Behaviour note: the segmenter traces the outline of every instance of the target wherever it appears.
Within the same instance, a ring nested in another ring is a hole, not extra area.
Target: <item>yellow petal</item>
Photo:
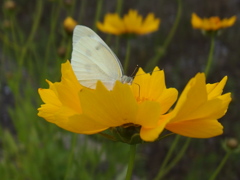
[[[66,63],[62,64],[62,77],[61,82],[53,83],[49,81],[47,81],[49,85],[49,89],[39,89],[39,93],[41,98],[45,104],[41,105],[41,107],[37,110],[39,111],[38,115],[44,118],[48,121],[57,124],[66,121],[67,117],[75,113],[81,113],[81,107],[79,99],[78,93],[82,87],[81,86],[77,80],[75,75],[74,74],[70,64],[68,60]],[[64,112],[62,116],[57,117],[57,116],[60,112]]]
[[[143,140],[148,142],[153,141],[155,141],[159,136],[161,132],[162,132],[168,122],[169,122],[170,118],[169,120],[169,115],[163,115],[165,116],[161,116],[158,122],[158,125],[156,127],[152,128],[148,128],[142,127],[140,131],[140,136],[142,140],[143,138]]]
[[[40,109],[39,107],[38,110],[38,116],[45,118],[48,121],[54,123],[56,120],[55,116],[55,112],[57,112],[62,105],[62,103],[61,103],[56,95],[53,90],[49,89],[45,89],[39,88],[39,90],[38,91],[41,98],[45,104],[41,105]]]
[[[215,119],[201,119],[197,120],[185,121],[176,122],[171,124],[167,124],[166,129],[167,129],[175,133],[185,136],[195,138],[208,138],[216,136],[222,134],[223,130],[223,126]]]
[[[218,83],[211,84],[207,84],[206,88],[207,86],[208,99],[212,99],[217,97],[218,96],[222,94],[224,86],[225,86],[227,80],[227,76],[226,76]]]
[[[233,26],[233,25],[236,21],[237,17],[235,16],[230,17],[232,18],[227,19],[223,19],[222,22],[222,27],[228,27]]]
[[[53,90],[49,89],[45,89],[39,88],[38,91],[39,94],[44,103],[48,104],[52,104],[54,106],[61,106],[62,104],[59,100],[57,96],[56,95]]]
[[[166,113],[173,104],[176,101],[178,92],[175,88],[166,88],[165,81],[164,71],[160,70],[158,69],[160,68],[155,68],[152,74],[152,75],[145,73],[140,67],[139,70],[134,79],[132,83],[131,87],[136,99],[140,102],[145,101],[155,101],[159,103],[161,107],[160,114],[162,114]]]
[[[97,22],[97,25],[98,29],[102,31],[103,32],[117,35],[121,34],[126,31],[124,26],[123,23],[123,22],[120,18],[118,14],[107,14],[104,19],[104,22],[103,23]]]
[[[160,104],[156,102],[146,101],[142,103],[139,106],[137,117],[137,121],[135,123],[140,125],[145,128],[153,128],[157,126],[158,124],[159,119],[160,115]]]
[[[141,27],[142,21],[142,16],[139,16],[136,10],[129,10],[129,13],[128,14],[124,16],[123,21],[125,26],[128,33],[133,33],[137,32],[137,30]]]
[[[84,89],[79,93],[84,115],[88,116],[90,118],[95,119],[95,121],[103,124],[109,127],[114,127],[129,123],[136,123],[136,116],[138,108],[137,103],[134,97],[128,84],[123,84],[117,81],[112,91],[107,90],[103,84],[99,81],[97,84],[96,90]]]
[[[186,86],[181,95],[173,111],[176,115],[176,117],[171,120],[171,122],[178,121],[180,121],[185,118],[188,114],[196,109],[205,102],[206,102],[207,98],[207,95],[205,81],[205,76],[203,73],[199,73],[193,78],[192,78]]]
[[[158,30],[160,23],[160,19],[156,18],[156,20],[153,13],[149,13],[148,15],[143,22],[142,25],[141,29],[139,29],[139,34],[145,34],[153,32]]]
[[[196,13],[192,13],[192,17],[191,21],[193,28],[201,28],[202,26],[202,20],[199,16],[198,17]]]
[[[222,117],[225,113],[229,103],[230,103],[231,100],[230,95],[229,93],[218,98],[207,101],[199,106],[195,109],[192,109],[189,113],[184,116],[184,121],[198,119],[205,119],[203,118],[212,119],[218,119]],[[181,119],[177,120],[180,121],[180,120]]]
[[[94,118],[89,117],[85,115],[77,114],[74,115],[70,117],[69,118],[68,126],[72,129],[72,133],[74,130],[76,133],[85,134],[93,134],[98,133],[105,130],[109,128],[109,126],[107,126],[98,121]]]
[[[198,73],[195,77],[190,80],[180,97],[176,106],[172,112],[171,111],[172,116],[169,122],[166,126],[166,129],[178,134],[190,137],[201,138],[205,138],[212,137],[218,135],[222,133],[222,125],[216,120],[223,116],[226,112],[229,104],[231,100],[230,93],[225,94],[221,95],[222,90],[226,82],[226,76],[221,82],[210,85],[205,85],[205,78],[204,74]]]

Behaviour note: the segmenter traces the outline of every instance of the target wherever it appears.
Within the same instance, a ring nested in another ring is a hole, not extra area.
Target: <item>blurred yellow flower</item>
[[[189,82],[178,101],[177,105],[173,110],[169,112],[170,108],[176,102],[178,91],[174,88],[166,88],[165,81],[164,72],[156,67],[151,75],[145,72],[140,68],[132,83],[133,84],[126,84],[116,81],[115,85],[112,90],[108,90],[100,81],[97,82],[96,89],[91,89],[81,86],[77,80],[72,69],[71,65],[68,61],[62,65],[62,77],[61,82],[52,83],[48,81],[49,85],[49,89],[39,89],[39,93],[44,103],[38,110],[38,115],[66,130],[77,133],[86,134],[94,134],[109,129],[119,128],[124,129],[129,129],[133,132],[139,134],[141,139],[145,141],[153,141],[157,139],[164,128],[181,135],[192,137],[203,138],[215,136],[222,133],[222,125],[216,120],[223,116],[227,110],[230,99],[230,93],[222,95],[221,94],[226,81],[226,76],[220,83],[212,84],[205,84],[205,78],[204,74],[198,74]]]
[[[64,28],[66,31],[66,32],[71,34],[73,31],[76,25],[78,24],[77,21],[75,21],[72,17],[69,17],[65,18],[65,19],[63,23]]]
[[[217,30],[233,26],[236,20],[236,16],[233,16],[230,18],[229,19],[225,18],[222,20],[217,16],[215,16],[208,18],[204,18],[202,19],[194,13],[192,13],[192,17],[191,21],[193,28],[198,29],[200,29],[208,31],[217,31]]]
[[[141,15],[140,16],[136,10],[129,10],[128,14],[127,14],[122,18],[121,19],[117,13],[112,14],[108,14],[104,17],[104,21],[103,23],[97,22],[97,28],[103,32],[116,35],[127,34],[134,34],[141,35],[151,33],[158,30],[160,24],[160,20],[159,18],[155,18],[153,13],[149,13],[145,19],[143,21],[143,17]]]
[[[172,115],[171,119],[165,128],[173,132],[184,136],[196,138],[208,138],[222,134],[223,130],[223,126],[216,120],[220,118],[226,113],[229,104],[231,100],[230,93],[228,93],[221,95],[227,80],[227,77],[224,77],[219,83],[211,84],[205,84],[205,76],[203,73],[199,73],[193,78],[192,78],[186,86],[179,99],[174,109],[171,113]]]

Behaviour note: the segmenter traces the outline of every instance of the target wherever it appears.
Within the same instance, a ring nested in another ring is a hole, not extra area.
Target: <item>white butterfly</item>
[[[103,40],[92,30],[88,27],[77,25],[74,30],[73,35],[73,48],[71,60],[71,64],[74,72],[78,80],[82,85],[90,88],[95,89],[98,80],[102,81],[105,86],[110,90],[112,89],[117,79],[118,80],[124,83],[130,83],[132,80],[132,78],[123,75],[123,69],[121,64],[119,60],[116,56]]]

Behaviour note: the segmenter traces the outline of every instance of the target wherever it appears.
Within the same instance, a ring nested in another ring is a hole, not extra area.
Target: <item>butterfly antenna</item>
[[[134,73],[135,75],[138,69],[139,69],[139,65],[136,65],[136,66],[133,72],[130,77],[134,77]]]

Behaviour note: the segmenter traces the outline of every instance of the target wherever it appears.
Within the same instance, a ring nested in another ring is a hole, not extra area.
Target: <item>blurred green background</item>
[[[175,87],[181,91],[190,78],[198,72],[204,71],[210,44],[210,38],[203,36],[200,30],[194,30],[191,26],[191,15],[194,11],[201,17],[218,16],[222,18],[228,18],[234,15],[238,17],[236,24],[232,27],[224,30],[221,35],[216,38],[213,67],[207,81],[211,83],[219,81],[226,74],[229,78],[224,92],[232,92],[233,100],[226,115],[220,121],[224,127],[224,134],[215,138],[205,139],[192,139],[184,155],[178,162],[162,179],[197,180],[208,179],[219,164],[226,153],[222,146],[225,139],[231,137],[239,139],[240,135],[240,115],[239,111],[240,105],[240,65],[239,61],[240,55],[239,47],[240,37],[239,29],[240,5],[240,0],[137,0],[131,1],[109,0],[53,0],[37,1],[17,0],[6,7],[6,0],[0,2],[0,89],[1,93],[0,102],[0,180],[29,180],[66,179],[70,180],[113,179],[124,179],[128,157],[128,145],[110,142],[97,135],[90,136],[78,135],[65,131],[37,116],[37,109],[42,103],[37,92],[38,87],[47,88],[46,78],[53,82],[60,80],[60,64],[71,58],[71,34],[66,33],[63,27],[63,21],[68,16],[74,18],[78,23],[95,29],[111,48],[115,49],[115,43],[118,37],[107,35],[96,30],[95,25],[97,20],[102,21],[105,14],[109,12],[113,13],[117,11],[122,15],[127,13],[129,9],[136,9],[144,17],[152,11],[162,21],[158,31],[148,35],[136,37],[131,43],[130,66],[126,75],[131,75],[137,65],[144,68],[148,63],[161,48],[173,25],[181,2],[181,13],[180,22],[172,39],[164,55],[159,61],[158,66],[165,70],[167,87]],[[139,146],[133,180],[143,180],[154,179],[175,138],[171,136],[159,142]],[[236,153],[231,155],[217,179],[222,180],[240,180],[240,155]],[[124,60],[126,49],[126,39],[119,38],[120,43],[117,55],[120,60]],[[178,155],[186,141],[186,137],[181,137],[173,153],[171,161]]]

